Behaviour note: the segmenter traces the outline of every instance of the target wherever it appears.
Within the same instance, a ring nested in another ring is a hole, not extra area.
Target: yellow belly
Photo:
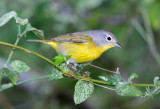
[[[114,47],[114,45],[108,45],[100,46],[96,46],[94,42],[84,43],[75,43],[63,42],[59,42],[51,40],[34,40],[38,42],[43,42],[51,46],[56,49],[57,52],[65,56],[66,55],[71,55],[71,62],[80,63],[92,61],[100,57],[104,51],[105,51],[110,48]]]
[[[112,47],[110,46],[108,46],[98,47],[94,45],[96,44],[92,43],[79,44],[75,43],[59,43],[57,48],[58,53],[65,55],[71,55],[71,61],[73,62],[80,63],[92,61],[100,57],[103,52],[108,49]]]

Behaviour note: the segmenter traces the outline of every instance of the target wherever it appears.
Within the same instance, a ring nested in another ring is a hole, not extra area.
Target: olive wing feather
[[[80,32],[76,33],[74,33],[63,35],[61,35],[51,39],[52,40],[59,42],[63,42],[74,43],[87,43],[92,42],[92,38],[87,34]]]

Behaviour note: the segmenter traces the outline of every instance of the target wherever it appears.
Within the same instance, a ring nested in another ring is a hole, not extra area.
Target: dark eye
[[[111,39],[111,37],[107,37],[107,40],[110,41]]]

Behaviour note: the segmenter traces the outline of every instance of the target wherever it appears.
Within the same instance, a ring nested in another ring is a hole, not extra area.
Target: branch
[[[72,75],[72,73],[68,72],[67,72],[63,69],[61,67],[57,66],[56,65],[54,62],[47,58],[37,53],[30,50],[26,49],[22,47],[11,44],[1,41],[0,40],[0,44],[3,45],[11,47],[24,51],[24,52],[32,54],[46,61],[55,67],[63,73],[63,75],[68,76],[66,77],[71,77]],[[94,79],[81,76],[77,76],[76,79],[81,79],[92,82],[105,85],[112,86],[114,85],[112,85],[108,82],[100,80],[98,80]],[[153,84],[130,84],[131,86],[144,87],[152,87],[155,85]],[[24,83],[24,81],[23,82],[17,83],[17,85],[20,84]],[[25,82],[29,82],[30,80],[26,80]],[[32,79],[32,80],[36,80],[37,79]],[[41,80],[41,77],[37,77],[40,78]],[[46,76],[48,77],[47,74]]]

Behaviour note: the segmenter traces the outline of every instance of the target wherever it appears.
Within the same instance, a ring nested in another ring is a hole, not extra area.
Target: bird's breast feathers
[[[81,44],[73,43],[59,43],[58,47],[57,52],[63,55],[71,55],[71,56],[70,62],[80,63],[92,61],[96,59],[101,56],[102,53],[106,50],[110,48],[111,48],[111,46],[107,46],[97,47],[94,43],[94,42],[90,43],[85,43]]]

